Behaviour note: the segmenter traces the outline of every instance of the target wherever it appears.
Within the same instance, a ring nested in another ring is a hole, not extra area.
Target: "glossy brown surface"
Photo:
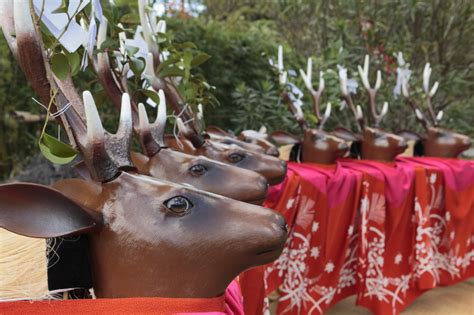
[[[277,143],[281,145],[301,143],[301,152],[299,158],[299,162],[305,162],[323,164],[334,164],[337,159],[346,155],[349,147],[346,141],[327,132],[315,129],[306,129],[304,132],[303,140],[300,140],[297,136],[281,131],[276,131],[269,136]]]
[[[430,127],[432,126],[426,128],[426,134],[422,136],[412,132],[405,131],[400,133],[400,135],[408,140],[420,141],[422,145],[422,155],[431,157],[454,158],[458,157],[462,152],[468,149],[471,145],[471,141],[469,137],[455,132],[438,127]]]
[[[427,156],[437,157],[452,158],[458,157],[462,152],[468,149],[471,145],[471,141],[468,136],[457,133],[438,127],[430,127],[426,133],[426,137],[423,141],[424,147],[424,155]]]
[[[361,158],[363,159],[376,160],[390,162],[394,160],[396,156],[404,152],[408,146],[406,140],[399,136],[376,128],[365,127],[362,133],[361,150]]]
[[[263,148],[265,153],[269,155],[277,157],[279,156],[279,152],[277,147],[267,139],[265,138],[258,137],[254,137],[248,133],[246,129],[239,134],[238,138],[243,141],[250,143],[256,144],[262,147]]]
[[[264,177],[255,172],[214,161],[203,156],[196,156],[187,154],[169,149],[161,149],[156,155],[149,157],[136,152],[132,152],[132,161],[137,168],[139,173],[181,184],[189,184],[196,188],[238,200],[257,204],[261,204],[266,197],[268,184]]]
[[[33,185],[18,188],[19,184],[5,185],[0,188],[0,209],[8,207],[11,211],[1,210],[0,226],[17,233],[34,237],[48,237],[89,232],[96,297],[212,297],[222,294],[230,282],[245,269],[270,262],[278,257],[286,239],[286,225],[282,216],[271,210],[226,198],[187,187],[134,174],[123,173],[115,179],[105,184],[97,184],[87,181],[73,179],[57,182],[54,186],[58,191],[45,186]],[[168,202],[177,198],[187,201],[183,204]]]
[[[90,93],[83,93],[84,101],[80,100],[62,116],[72,131],[71,141],[75,141],[95,182],[75,179],[58,182],[53,186],[58,190],[36,185],[4,185],[0,190],[0,226],[17,233],[35,237],[48,237],[88,233],[91,245],[95,293],[97,297],[212,297],[221,295],[232,280],[245,269],[270,262],[278,257],[282,250],[287,236],[287,227],[283,217],[271,210],[198,190],[188,185],[181,185],[128,172],[133,165],[130,160],[130,140],[132,132],[132,113],[129,95],[123,94],[119,127],[115,134],[109,134],[103,129],[97,109]],[[60,95],[57,101],[59,106],[65,106],[74,94],[61,90],[67,86],[57,83]],[[32,11],[21,2],[22,14],[26,16]],[[27,49],[26,44],[18,46],[19,50]],[[30,28],[26,31],[33,36],[35,31]],[[29,37],[35,42],[40,35]],[[78,115],[82,108],[85,117]],[[54,75],[48,72],[48,79]]]
[[[166,145],[174,149],[188,154],[197,155],[202,155],[214,160],[256,172],[265,177],[270,185],[278,184],[286,177],[286,162],[282,161],[277,158],[267,155],[248,151],[236,145],[227,145],[210,141],[205,141],[202,146],[196,147],[189,141],[183,137],[179,137],[179,143],[173,135],[164,136]]]
[[[206,128],[206,132],[213,140],[217,140],[222,143],[227,144],[233,144],[238,145],[248,150],[256,152],[263,153],[273,156],[278,157],[279,153],[278,148],[266,139],[262,137],[255,137],[251,135],[259,133],[257,131],[249,130],[242,131],[238,137],[231,133],[227,132],[220,128],[216,126],[210,126]]]

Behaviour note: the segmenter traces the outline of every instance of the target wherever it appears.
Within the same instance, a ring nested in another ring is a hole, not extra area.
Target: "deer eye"
[[[201,164],[195,164],[189,168],[189,172],[194,176],[202,176],[206,171],[207,173],[207,167]]]
[[[180,215],[184,215],[189,210],[193,207],[193,205],[190,200],[189,201],[186,197],[180,196],[176,196],[164,201],[163,205],[169,210],[175,214]]]
[[[228,158],[231,163],[237,163],[244,159],[245,156],[243,154],[239,153],[232,153],[230,154],[229,154]]]

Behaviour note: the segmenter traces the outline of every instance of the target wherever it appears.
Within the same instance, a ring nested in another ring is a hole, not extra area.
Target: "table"
[[[242,276],[242,285],[246,314],[260,314],[269,306],[264,297],[277,290],[279,295],[278,314],[322,314],[341,299],[356,294],[356,303],[367,308],[375,314],[398,314],[423,293],[432,288],[455,284],[474,275],[474,162],[464,160],[431,158],[399,158],[393,163],[344,159],[331,166],[289,162],[287,179],[281,184],[271,188],[265,205],[276,210],[284,215],[290,227],[290,234],[282,255],[273,264],[252,270]]]

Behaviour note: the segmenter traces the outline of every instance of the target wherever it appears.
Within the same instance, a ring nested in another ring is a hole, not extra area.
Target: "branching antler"
[[[11,35],[15,33],[15,28],[13,20],[13,0],[2,0],[0,3],[0,27],[2,30],[7,43],[9,47],[16,59],[18,59],[17,52],[16,39]]]
[[[152,156],[156,154],[161,148],[166,147],[164,140],[164,134],[166,123],[167,118],[166,107],[166,102],[164,92],[160,89],[158,93],[160,101],[158,107],[156,119],[153,123],[150,123],[144,104],[140,103],[138,107],[139,111],[139,123],[137,129],[137,133],[139,137],[141,145],[145,152],[148,156]]]
[[[36,29],[31,16],[36,16],[30,7],[29,1],[18,1],[14,7],[14,22],[17,39],[17,47],[18,59],[26,76],[44,103],[54,102],[60,110],[64,108],[69,104],[73,104],[57,118],[62,120],[63,124],[68,132],[68,136],[71,143],[79,148],[91,175],[96,181],[107,181],[112,179],[123,169],[133,168],[130,157],[130,148],[132,129],[130,98],[126,93],[122,97],[122,101],[119,128],[115,134],[110,134],[103,129],[98,112],[91,94],[86,91],[83,95],[83,101],[78,97],[71,79],[60,81],[54,75],[49,66],[49,62],[45,56],[40,31]]]
[[[410,95],[410,92],[408,82],[404,77],[402,83],[402,93],[406,101],[414,111],[417,119],[423,126],[426,130],[432,126],[438,126],[439,122],[443,116],[443,111],[439,111],[436,115],[434,109],[432,105],[432,98],[435,94],[439,86],[439,82],[437,80],[430,89],[429,82],[432,70],[429,63],[426,63],[423,73],[423,89],[425,96],[427,104],[429,115],[431,122],[427,119],[421,107],[418,103],[416,103]]]
[[[380,113],[377,113],[376,104],[376,95],[381,86],[382,82],[381,72],[379,69],[377,72],[377,76],[375,86],[372,88],[370,85],[368,75],[369,77],[369,56],[366,54],[364,62],[364,67],[358,66],[358,70],[363,84],[368,93],[369,101],[369,108],[372,118],[374,121],[374,126],[378,128],[383,118],[388,112],[388,102],[384,102],[382,110]]]
[[[322,70],[320,73],[319,86],[317,90],[315,90],[312,84],[312,59],[308,57],[307,70],[306,74],[302,69],[299,70],[302,78],[307,88],[310,92],[312,97],[313,103],[313,109],[316,116],[318,120],[318,127],[321,131],[324,127],[325,123],[329,117],[331,112],[331,105],[329,102],[326,108],[324,115],[321,115],[320,110],[320,100],[322,96],[325,86],[325,82]]]
[[[343,98],[346,103],[349,107],[357,121],[359,130],[360,131],[364,129],[365,123],[363,117],[363,113],[361,108],[358,104],[357,109],[356,106],[355,106],[350,93],[347,87],[347,82],[348,80],[347,75],[347,71],[344,67],[340,67],[338,72],[340,83],[340,87]]]
[[[304,115],[300,104],[298,104],[294,94],[288,91],[288,86],[290,85],[287,81],[287,71],[284,70],[283,57],[283,49],[281,45],[279,45],[278,50],[278,62],[277,67],[279,74],[279,83],[283,90],[282,95],[283,102],[287,104],[289,110],[293,115],[297,121],[302,131],[305,131],[309,126],[304,117]]]

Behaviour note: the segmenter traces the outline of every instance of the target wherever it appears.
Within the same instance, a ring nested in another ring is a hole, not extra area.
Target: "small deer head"
[[[262,126],[258,131],[254,130],[244,130],[239,134],[238,138],[243,141],[250,143],[256,144],[260,146],[264,149],[265,153],[272,156],[279,157],[279,151],[277,147],[272,143],[269,140],[266,127]]]
[[[376,99],[376,95],[382,84],[381,70],[377,71],[376,85],[372,88],[369,82],[369,56],[365,55],[364,67],[359,66],[358,68],[362,83],[368,94],[369,102],[367,107],[369,114],[367,123],[365,122],[362,107],[354,105],[352,98],[347,88],[347,73],[344,68],[339,71],[339,75],[342,95],[355,117],[362,132],[361,135],[356,135],[342,128],[335,130],[336,135],[349,141],[353,141],[360,146],[359,153],[362,159],[378,160],[383,161],[393,161],[397,155],[405,151],[407,147],[406,141],[401,137],[392,133],[387,132],[379,128],[381,122],[388,112],[388,102],[384,103],[381,111],[377,112]],[[374,127],[368,127],[371,123]]]
[[[106,298],[159,296],[164,297],[212,297],[222,294],[229,283],[242,271],[253,266],[267,263],[278,257],[283,247],[287,233],[284,219],[273,211],[184,186],[125,171],[124,165],[133,166],[128,156],[128,140],[132,135],[131,125],[130,104],[124,96],[119,132],[112,137],[103,130],[97,110],[89,93],[85,92],[84,101],[87,124],[85,131],[72,124],[77,143],[91,174],[97,175],[96,182],[73,179],[57,182],[53,188],[30,184],[13,184],[0,186],[0,227],[22,235],[45,238],[88,233],[91,242],[92,260],[96,296]],[[105,171],[98,172],[104,166],[110,166]]]
[[[150,123],[145,107],[140,102],[138,111],[139,121],[136,131],[143,149],[146,155],[132,152],[132,160],[138,169],[139,173],[181,184],[190,184],[197,188],[238,200],[261,204],[265,199],[268,185],[266,179],[257,173],[241,168],[215,161],[202,156],[195,156],[172,150],[166,147],[164,143],[164,132],[166,121],[166,102],[164,93],[161,89],[158,94],[160,98],[157,117],[154,122]],[[230,178],[240,179],[236,181],[227,180]]]
[[[234,144],[239,146],[245,149],[253,152],[265,154],[265,150],[261,146],[251,143],[243,141],[237,138],[233,133],[227,132],[216,126],[210,126],[206,128],[205,135],[209,136],[212,141],[221,143],[229,145]]]
[[[331,104],[327,105],[324,115],[321,115],[320,106],[320,102],[325,86],[325,82],[323,76],[323,72],[320,72],[319,87],[315,90],[312,83],[312,61],[309,57],[306,73],[300,69],[300,73],[307,88],[311,94],[313,102],[313,110],[318,120],[316,128],[311,129],[305,119],[299,105],[294,101],[295,97],[285,90],[283,93],[283,99],[298,123],[303,132],[303,139],[299,139],[280,131],[272,134],[272,138],[279,144],[300,143],[301,147],[301,153],[299,158],[303,162],[309,162],[323,164],[331,164],[335,163],[336,159],[345,155],[349,148],[346,141],[323,130],[324,126],[330,115],[331,111]],[[279,50],[279,69],[283,69],[283,65],[282,50],[280,45]],[[285,85],[287,75],[280,75],[281,84]]]
[[[402,92],[406,102],[414,111],[417,119],[423,126],[426,131],[424,138],[414,133],[406,132],[400,133],[409,139],[418,140],[422,145],[422,155],[434,157],[453,158],[457,157],[471,146],[471,141],[469,137],[440,127],[439,124],[443,116],[443,111],[436,112],[432,102],[432,98],[436,93],[439,86],[439,82],[435,82],[431,89],[429,82],[432,70],[428,62],[425,66],[423,76],[423,90],[427,105],[428,115],[425,115],[422,109],[410,95],[408,81],[404,77],[402,83]]]
[[[286,162],[282,161],[275,157],[260,153],[249,151],[241,147],[234,144],[226,144],[207,140],[197,133],[191,128],[184,124],[180,118],[177,118],[179,129],[182,136],[177,139],[173,136],[165,136],[165,140],[168,146],[174,149],[179,150],[188,154],[205,156],[214,160],[256,172],[265,177],[270,185],[278,184],[286,177]]]

